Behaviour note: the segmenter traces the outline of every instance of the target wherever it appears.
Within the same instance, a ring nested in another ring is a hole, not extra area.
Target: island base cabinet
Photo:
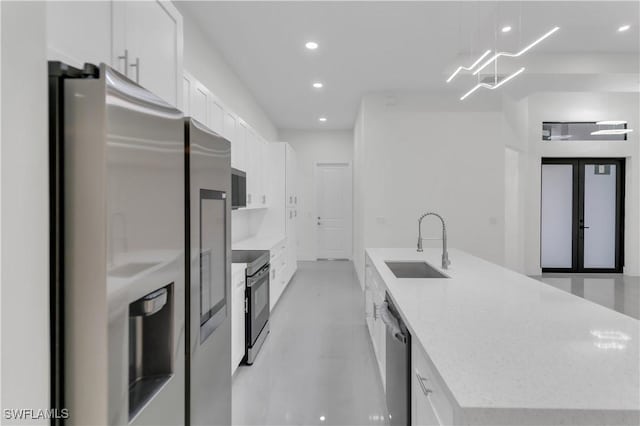
[[[385,287],[381,279],[367,260],[365,278],[365,320],[373,345],[376,361],[383,385],[386,390],[386,327],[378,313],[379,309],[385,301]]]
[[[417,426],[442,426],[454,424],[454,406],[445,392],[443,387],[438,377],[433,371],[431,364],[419,343],[413,342],[411,358],[412,360],[411,394],[412,404],[412,425]]]

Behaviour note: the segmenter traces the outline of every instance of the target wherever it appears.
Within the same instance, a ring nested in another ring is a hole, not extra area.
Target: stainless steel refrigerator
[[[230,143],[195,120],[185,118],[185,136],[187,147],[187,214],[189,273],[189,284],[187,291],[189,325],[187,334],[188,348],[187,352],[188,384],[187,423],[196,426],[231,425],[231,317],[230,313],[231,241],[231,190]]]
[[[185,417],[185,233],[184,185],[185,181],[184,120],[181,112],[104,64],[99,67],[88,65],[81,71],[59,63],[50,63],[50,136],[52,351],[52,407],[70,409],[66,424],[151,425],[183,425]]]
[[[68,408],[70,417],[64,424],[145,425],[214,425],[231,423],[230,331],[230,245],[231,178],[230,143],[191,119],[184,119],[182,112],[104,64],[77,69],[58,62],[49,63],[50,142],[50,168],[51,386],[51,408]]]

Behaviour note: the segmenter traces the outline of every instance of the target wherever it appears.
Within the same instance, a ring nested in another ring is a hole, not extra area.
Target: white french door
[[[584,159],[546,158],[542,160],[541,233],[541,266],[544,272],[622,272],[624,260],[623,250],[624,244],[623,216],[624,206],[624,159]]]

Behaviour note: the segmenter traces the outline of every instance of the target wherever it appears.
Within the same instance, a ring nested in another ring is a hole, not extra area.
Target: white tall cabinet
[[[269,163],[271,168],[268,195],[271,199],[267,213],[263,221],[263,227],[267,228],[266,232],[277,232],[285,236],[285,242],[282,254],[284,261],[281,272],[285,285],[289,282],[297,269],[297,242],[298,198],[295,185],[297,166],[295,152],[289,144],[284,142],[268,143],[269,157]]]
[[[171,2],[166,0],[124,2],[114,1],[79,2],[69,1],[57,2],[47,2],[47,30],[48,58],[65,62],[80,68],[84,62],[108,64],[173,105],[178,106],[182,104],[183,83],[182,79],[183,55],[183,23],[182,16]]]

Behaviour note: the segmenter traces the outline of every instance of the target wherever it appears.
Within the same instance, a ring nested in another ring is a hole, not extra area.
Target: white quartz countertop
[[[256,236],[252,237],[232,243],[232,250],[269,250],[276,245],[281,242],[285,240],[285,236],[281,234],[280,235],[262,236]]]
[[[423,260],[440,270],[441,249],[425,249],[422,254],[413,249],[393,249],[375,248],[366,251],[412,334],[412,338],[420,342],[460,408],[484,408],[566,410],[625,410],[624,418],[637,419],[640,408],[640,382],[639,321],[530,278],[455,249],[449,251],[451,266],[445,272],[449,279],[397,279],[384,261]]]

